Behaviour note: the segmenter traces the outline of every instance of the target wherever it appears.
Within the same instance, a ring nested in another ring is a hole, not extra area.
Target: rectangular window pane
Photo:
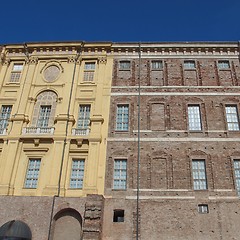
[[[76,188],[81,189],[83,188],[84,170],[85,160],[83,159],[74,159],[72,162],[72,167],[70,181],[70,188]]]
[[[119,69],[122,70],[130,70],[130,61],[120,61],[119,65]]]
[[[113,185],[113,189],[126,189],[127,171],[127,160],[123,159],[119,160],[114,160],[114,174]]]
[[[93,62],[89,63],[85,63],[85,65],[84,69],[87,70],[95,70],[95,63]]]
[[[93,81],[94,79],[95,64],[94,62],[92,63],[85,63],[84,70],[84,76],[83,80],[86,81]]]
[[[48,127],[49,120],[51,111],[51,106],[40,106],[40,110],[38,120],[37,127]]]
[[[2,106],[0,116],[0,130],[6,129],[8,124],[8,120],[9,120],[12,108],[12,106],[8,105],[4,106]]]
[[[38,179],[39,175],[41,160],[42,159],[30,159],[28,165],[27,174],[26,172],[25,188],[37,188]]]
[[[239,121],[237,109],[237,106],[231,106],[229,105],[225,107],[226,117],[227,124],[228,130],[233,131],[238,131],[239,129]]]
[[[192,166],[193,182],[193,186],[194,190],[206,190],[207,188],[206,170],[205,164],[205,160],[193,160],[192,162]]]
[[[184,61],[184,69],[195,69],[195,61]]]
[[[221,69],[229,69],[230,67],[229,61],[225,60],[221,60],[223,61],[218,61],[218,68]]]
[[[240,196],[240,160],[234,160],[234,164],[235,180],[236,188],[238,196]]]
[[[10,82],[19,82],[20,77],[21,75],[21,73],[23,69],[23,64],[14,64],[10,77]]]
[[[200,113],[200,107],[197,105],[190,105],[192,106],[188,106],[188,122],[189,130],[202,130],[202,127]]]
[[[79,108],[78,120],[77,127],[79,129],[89,129],[90,121],[90,110],[91,106],[89,105],[80,105]]]
[[[128,131],[129,119],[129,106],[127,105],[118,105],[117,108],[116,125],[116,130],[124,131]]]
[[[152,60],[151,65],[152,70],[159,70],[163,69],[163,65],[162,61],[153,61]]]

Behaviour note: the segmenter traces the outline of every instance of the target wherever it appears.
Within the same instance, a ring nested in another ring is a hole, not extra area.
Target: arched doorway
[[[30,229],[28,226],[28,225],[21,221],[13,220],[6,223],[0,227],[0,240],[32,240],[32,234]]]
[[[75,240],[81,240],[82,238],[82,217],[76,210],[68,208],[70,209],[66,209],[62,210],[55,215],[54,219],[52,235],[52,240],[64,240],[68,239]]]

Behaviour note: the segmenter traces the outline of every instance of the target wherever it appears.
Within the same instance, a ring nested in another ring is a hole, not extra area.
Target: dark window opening
[[[199,204],[198,207],[198,212],[204,214],[209,213],[208,205],[206,204]]]
[[[124,222],[124,210],[114,210],[113,221],[114,222]]]

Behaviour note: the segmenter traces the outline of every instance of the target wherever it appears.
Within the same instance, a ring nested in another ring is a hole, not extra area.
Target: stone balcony
[[[90,129],[88,128],[83,129],[81,128],[82,129],[78,128],[73,128],[72,131],[72,135],[79,136],[84,136],[89,134],[90,133]]]
[[[23,134],[25,135],[26,134],[51,134],[51,135],[54,134],[54,129],[55,131],[54,127],[25,127],[27,128],[23,128],[22,133]]]

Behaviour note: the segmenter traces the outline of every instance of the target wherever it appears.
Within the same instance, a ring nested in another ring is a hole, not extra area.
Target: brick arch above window
[[[188,97],[187,99],[186,97],[186,102],[191,103],[201,103],[205,101],[201,98],[195,97]]]
[[[51,126],[54,124],[54,119],[57,103],[57,95],[55,92],[51,91],[43,91],[37,96],[36,101],[34,108],[32,120],[32,126],[37,126],[42,127],[40,121],[42,121],[41,117],[41,113],[45,113],[48,119],[44,119],[46,120],[44,124],[44,125]]]
[[[201,156],[206,158],[208,154],[206,152],[199,150],[195,150],[191,152],[190,151],[190,155],[196,157],[197,155],[197,157]]]

